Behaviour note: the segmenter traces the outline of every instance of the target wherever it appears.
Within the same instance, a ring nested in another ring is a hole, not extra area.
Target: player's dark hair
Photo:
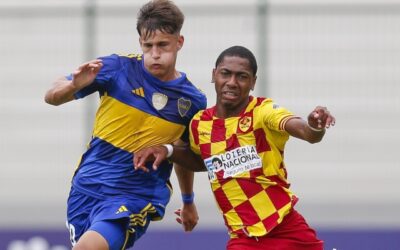
[[[137,22],[137,29],[138,33],[141,37],[146,38],[158,30],[165,33],[172,34],[178,34],[182,27],[184,20],[184,16],[180,9],[171,1],[167,0],[153,0],[142,6],[138,13]]]
[[[257,71],[258,68],[256,59],[253,53],[248,49],[242,46],[232,46],[232,47],[225,49],[219,56],[216,61],[215,67],[217,68],[217,67],[223,60],[226,57],[236,56],[248,60],[252,71],[253,71],[254,76],[256,75]]]

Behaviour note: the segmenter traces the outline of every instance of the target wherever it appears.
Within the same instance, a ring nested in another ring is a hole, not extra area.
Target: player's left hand
[[[329,128],[330,126],[334,126],[336,121],[334,116],[332,116],[330,112],[326,107],[318,106],[309,114],[308,119],[308,125],[316,129],[320,129]]]
[[[196,207],[194,203],[190,204],[184,204],[182,208],[183,209],[179,209],[175,210],[175,214],[177,215],[176,221],[183,226],[183,228],[185,232],[189,232],[193,230],[196,225],[197,225],[199,218]]]

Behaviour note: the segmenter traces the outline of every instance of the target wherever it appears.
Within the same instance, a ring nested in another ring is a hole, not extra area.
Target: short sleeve
[[[197,115],[191,120],[189,128],[189,137],[190,147],[192,151],[196,154],[201,155],[200,149],[199,146],[198,127],[199,121],[196,117]]]
[[[274,102],[270,99],[266,99],[261,105],[259,111],[259,115],[263,116],[263,121],[264,123],[269,129],[282,132],[283,131],[285,131],[285,125],[287,121],[295,117],[293,113],[289,111],[285,108],[280,106],[276,103]]]
[[[113,55],[98,58],[103,61],[103,66],[93,82],[89,85],[75,93],[74,95],[76,99],[82,98],[95,92],[101,90],[106,90],[112,83],[113,79],[116,74],[121,68],[121,64],[118,55],[113,54]],[[72,75],[68,76],[67,75],[67,79],[72,80]]]

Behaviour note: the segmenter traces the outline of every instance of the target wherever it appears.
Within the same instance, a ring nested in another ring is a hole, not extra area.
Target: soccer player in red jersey
[[[211,187],[231,237],[227,246],[227,250],[254,250],[258,249],[289,250],[323,250],[323,242],[317,238],[315,231],[309,227],[305,220],[294,208],[298,198],[290,191],[284,159],[285,142],[292,136],[313,143],[321,141],[327,128],[335,124],[335,119],[325,107],[318,106],[308,115],[307,122],[268,98],[249,96],[256,83],[257,63],[252,51],[240,46],[234,46],[223,51],[218,58],[212,75],[217,95],[217,102],[215,106],[198,112],[193,118],[190,125],[190,149],[186,147],[157,146],[145,149],[135,154],[134,164],[137,169],[141,169],[149,157],[155,159],[153,168],[157,168],[159,162],[167,157],[171,160],[191,167],[193,171],[208,171]]]

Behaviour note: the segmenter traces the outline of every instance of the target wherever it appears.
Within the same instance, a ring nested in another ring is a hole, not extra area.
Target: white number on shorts
[[[72,246],[75,246],[76,242],[75,236],[76,237],[75,233],[75,229],[74,225],[70,224],[69,225],[67,221],[66,224],[66,225],[69,231],[70,237],[70,239]]]

